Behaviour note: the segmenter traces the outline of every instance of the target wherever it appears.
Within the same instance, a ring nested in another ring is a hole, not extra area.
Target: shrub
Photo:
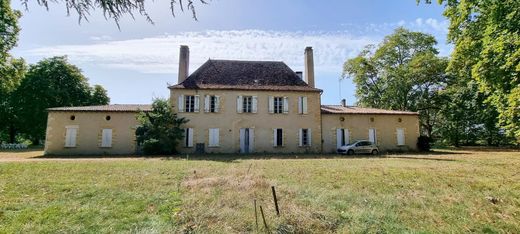
[[[425,136],[420,136],[418,137],[417,146],[420,151],[430,151],[431,147],[430,145],[430,141],[431,141],[429,137]]]

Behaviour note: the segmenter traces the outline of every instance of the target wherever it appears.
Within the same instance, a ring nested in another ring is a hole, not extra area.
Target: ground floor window
[[[373,143],[377,144],[377,140],[376,129],[372,128],[370,128],[369,131],[369,141]]]
[[[186,128],[184,132],[185,136],[184,141],[184,146],[187,147],[193,147],[193,128]]]
[[[400,146],[405,145],[405,133],[403,128],[398,128],[396,129],[397,141],[397,145]]]
[[[65,145],[65,147],[76,147],[76,141],[78,129],[80,127],[76,126],[66,126]]]
[[[275,147],[279,147],[283,146],[283,130],[280,128],[278,128],[273,130],[273,135],[274,143],[273,141]]]
[[[102,129],[102,138],[101,147],[112,147],[112,129]]]
[[[299,140],[299,146],[310,146],[311,144],[311,129],[300,129]]]
[[[340,146],[348,145],[350,140],[350,133],[348,129],[341,128],[337,128],[339,129],[336,129],[337,143],[337,148],[342,147]]]
[[[209,131],[209,139],[208,146],[211,147],[215,147],[219,146],[219,129],[217,128],[210,128]]]

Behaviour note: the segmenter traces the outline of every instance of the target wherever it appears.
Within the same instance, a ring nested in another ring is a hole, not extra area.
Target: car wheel
[[[373,154],[371,155],[377,155],[378,154],[378,150],[374,149],[374,151],[373,149],[371,153]]]
[[[355,152],[351,149],[347,151],[348,156],[349,155],[353,155],[354,153]]]

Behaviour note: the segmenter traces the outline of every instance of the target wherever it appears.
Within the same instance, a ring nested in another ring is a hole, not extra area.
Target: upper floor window
[[[220,96],[210,95],[206,95],[205,98],[205,102],[204,111],[214,113],[219,112],[220,106]]]
[[[199,112],[199,95],[180,95],[178,99],[178,104],[179,112]]]
[[[298,100],[298,113],[301,114],[306,114],[308,113],[307,102],[307,97],[306,97],[302,96],[304,97],[299,97]]]
[[[288,98],[286,97],[275,97],[269,96],[269,104],[268,102],[269,108],[269,113],[288,113]]]
[[[257,96],[238,96],[237,99],[237,112],[240,113],[256,113],[257,111]]]

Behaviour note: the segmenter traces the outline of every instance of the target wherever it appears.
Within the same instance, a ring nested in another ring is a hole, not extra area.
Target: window
[[[112,129],[102,129],[102,138],[101,147],[105,147],[107,148],[112,147]]]
[[[308,113],[307,106],[307,97],[299,97],[298,102],[298,113],[301,114],[306,114]]]
[[[185,136],[184,141],[184,147],[193,147],[193,128],[186,128],[184,132]]]
[[[269,113],[288,113],[288,98],[286,97],[277,97],[269,96],[268,104],[269,106]]]
[[[371,128],[369,130],[369,141],[373,143],[377,143],[376,130],[377,129]]]
[[[310,146],[311,144],[311,138],[312,140],[311,133],[311,129],[300,129],[299,140],[299,146]]]
[[[65,147],[76,147],[76,140],[77,136],[78,126],[66,126],[65,144]]]
[[[211,95],[206,95],[205,98],[205,102],[204,111],[214,113],[219,112],[219,108],[220,98],[219,96]]]
[[[219,129],[217,128],[210,128],[209,131],[209,141],[208,146],[211,147],[218,147],[219,145]]]
[[[240,113],[256,113],[257,111],[257,96],[238,96],[237,99],[237,112]]]
[[[336,129],[337,142],[337,146],[338,148],[342,146],[347,145],[349,144],[350,136],[349,136],[350,134],[348,129],[347,129],[340,128]]]
[[[199,112],[199,95],[180,95],[178,100],[178,104],[179,112]]]
[[[397,145],[400,146],[405,145],[405,133],[403,128],[398,128],[396,129],[397,135]]]
[[[104,118],[108,121],[112,120],[111,119],[111,116],[109,115],[108,115]]]
[[[273,146],[275,147],[279,147],[283,146],[283,130],[280,128],[276,128],[278,129],[273,129]]]

